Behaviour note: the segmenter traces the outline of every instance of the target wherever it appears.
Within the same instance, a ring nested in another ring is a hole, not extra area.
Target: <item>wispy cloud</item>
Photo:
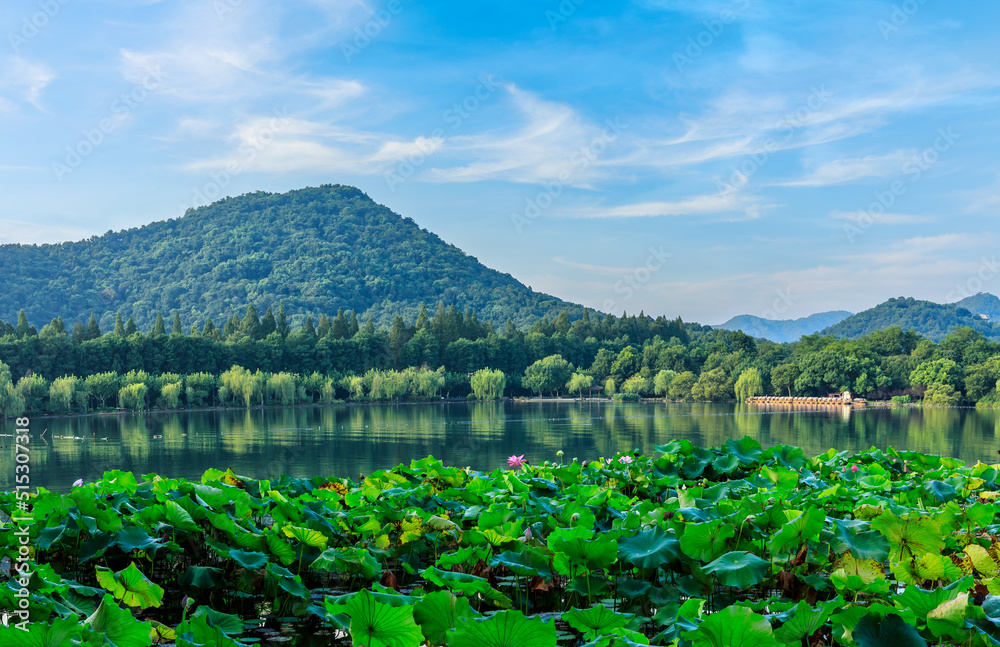
[[[812,187],[845,184],[867,178],[880,178],[891,177],[902,173],[906,163],[914,158],[917,152],[912,150],[899,150],[882,156],[872,155],[859,158],[847,158],[818,164],[804,177],[797,180],[777,183],[778,186],[805,186]]]
[[[47,112],[41,103],[41,96],[43,91],[55,78],[55,73],[47,65],[16,56],[0,57],[0,110],[11,112],[16,109],[17,103],[22,102],[29,104],[40,111]]]

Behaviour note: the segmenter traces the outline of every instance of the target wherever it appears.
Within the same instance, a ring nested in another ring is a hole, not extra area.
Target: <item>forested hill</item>
[[[729,330],[739,330],[754,337],[761,338],[780,343],[798,341],[802,336],[813,334],[852,315],[849,311],[833,311],[814,315],[794,320],[772,320],[750,315],[741,315],[733,318],[721,325],[714,327]]]
[[[963,299],[953,304],[955,307],[959,307],[967,309],[974,315],[985,314],[993,321],[1000,321],[1000,298],[994,295],[987,293],[980,293]]]
[[[473,257],[372,200],[359,189],[337,184],[279,194],[255,192],[188,211],[183,217],[76,242],[53,245],[0,245],[0,320],[15,321],[22,307],[33,324],[40,326],[58,316],[69,322],[86,321],[93,311],[104,330],[112,328],[118,312],[144,329],[151,326],[160,310],[166,315],[176,310],[185,321],[202,321],[211,316],[220,324],[253,304],[262,309],[282,302],[288,312],[300,316],[334,314],[341,308],[358,313],[362,322],[371,313],[376,323],[388,323],[397,313],[412,321],[424,301],[432,312],[438,301],[462,311],[470,308],[480,319],[502,326],[508,318],[523,328],[546,316],[553,319],[565,309],[574,320],[583,314],[583,307],[533,291],[509,275],[485,267]]]
[[[873,308],[859,313],[823,330],[821,334],[853,339],[897,325],[905,331],[912,330],[934,341],[938,341],[958,327],[969,327],[982,333],[989,339],[1000,340],[1000,327],[973,314],[969,310],[951,305],[947,305],[901,297],[896,299],[891,299]]]

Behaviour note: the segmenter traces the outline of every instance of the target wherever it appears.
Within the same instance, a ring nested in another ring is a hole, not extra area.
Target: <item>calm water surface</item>
[[[811,456],[832,448],[854,451],[889,447],[949,455],[968,461],[997,462],[999,411],[967,409],[832,409],[813,411],[770,411],[733,404],[517,402],[511,403],[462,403],[185,412],[37,419],[32,422],[31,486],[66,492],[75,479],[96,480],[104,470],[117,469],[175,477],[198,478],[207,468],[233,468],[237,473],[260,478],[286,473],[296,476],[331,475],[355,477],[431,454],[449,464],[489,470],[506,464],[506,456],[524,454],[529,461],[555,460],[557,451],[564,451],[566,459],[591,460],[634,449],[651,454],[655,446],[680,437],[704,446],[719,446],[728,439],[749,435],[764,445],[785,444],[800,446]],[[13,436],[1,435],[0,440],[0,489],[12,489],[14,470]],[[14,426],[9,420],[1,433],[11,434]]]

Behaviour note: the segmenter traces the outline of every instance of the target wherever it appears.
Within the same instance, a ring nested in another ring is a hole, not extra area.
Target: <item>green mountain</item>
[[[750,315],[742,315],[734,317],[725,323],[714,327],[727,330],[739,330],[754,337],[766,339],[779,343],[796,341],[805,335],[809,335],[840,322],[853,314],[847,311],[831,311],[793,320],[772,320]]]
[[[979,293],[973,296],[968,297],[953,304],[956,307],[964,308],[969,311],[974,315],[986,315],[990,321],[1000,321],[1000,298],[994,295],[987,293]]]
[[[981,332],[989,338],[995,340],[1000,340],[1000,328],[965,309],[952,304],[947,305],[901,297],[896,299],[891,299],[873,308],[863,311],[821,331],[821,334],[853,339],[893,326],[899,326],[905,331],[911,329],[937,342],[957,327],[970,327]]]
[[[253,303],[260,311],[281,303],[300,322],[306,315],[335,314],[340,307],[385,324],[399,313],[412,322],[423,302],[433,312],[438,302],[473,311],[480,319],[502,326],[508,318],[521,328],[547,316],[551,319],[565,309],[574,320],[583,314],[584,308],[532,290],[509,275],[491,269],[413,222],[376,203],[358,189],[337,184],[279,194],[255,192],[187,211],[183,217],[84,240],[52,245],[0,245],[0,320],[15,321],[21,308],[38,327],[60,315],[67,323],[86,322],[93,311],[105,332],[113,326],[116,313],[132,317],[141,329],[150,329],[159,310],[167,316],[176,309],[186,323],[212,317],[218,326]]]

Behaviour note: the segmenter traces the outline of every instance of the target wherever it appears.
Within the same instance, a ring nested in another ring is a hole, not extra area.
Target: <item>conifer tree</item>
[[[162,336],[166,336],[165,323],[161,313],[158,310],[156,320],[151,334],[155,337]]]
[[[16,328],[16,335],[20,338],[27,336],[37,336],[37,331],[28,321],[24,309],[20,309],[18,316],[18,320]]]
[[[120,312],[117,312],[116,317],[114,331],[115,335],[122,338],[126,337],[125,328]]]
[[[87,327],[87,340],[101,338],[102,334],[95,316],[92,312]]]
[[[260,333],[261,338],[266,338],[277,330],[277,323],[270,307],[268,307],[264,317],[261,322]]]
[[[131,315],[125,325],[125,334],[127,338],[134,334],[138,332],[137,327]]]
[[[331,329],[331,323],[329,319],[325,314],[321,314],[321,315],[317,332],[318,337],[321,338],[326,337],[330,333]]]
[[[71,338],[74,345],[78,345],[87,340],[87,333],[86,328],[81,322],[76,322],[74,325],[73,333]]]
[[[277,325],[276,330],[283,338],[287,338],[290,332],[290,327],[287,321],[285,309],[283,304],[281,302],[277,319]]]
[[[239,326],[239,331],[244,334],[255,340],[260,338],[260,334],[261,324],[255,306],[250,303],[242,321]]]
[[[422,302],[415,326],[417,331],[423,330],[427,328],[430,324],[430,322],[427,311],[426,304]]]
[[[343,308],[339,308],[336,316],[331,323],[331,334],[334,339],[343,339],[348,337],[348,332],[350,325],[349,321],[345,315]]]
[[[312,315],[308,316],[304,327],[304,331],[308,334],[315,338],[316,336],[316,330],[313,322]]]
[[[348,337],[354,337],[358,333],[360,329],[358,321],[357,314],[352,311],[348,331]]]
[[[172,324],[172,334],[177,335],[184,335],[181,321],[178,313],[175,309]]]

